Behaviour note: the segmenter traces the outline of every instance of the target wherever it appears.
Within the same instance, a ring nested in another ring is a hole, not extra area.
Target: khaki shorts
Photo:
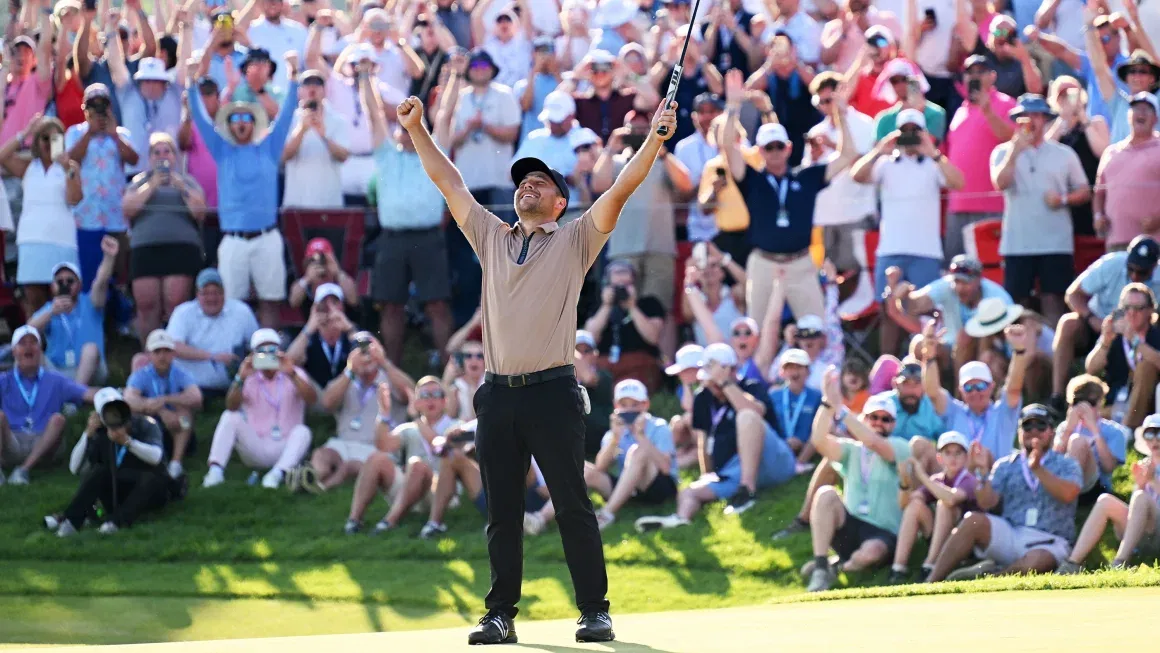
[[[27,459],[36,443],[40,438],[42,434],[28,433],[11,430],[4,438],[2,456],[0,456],[0,464],[7,466],[17,466],[21,464]]]
[[[985,550],[975,549],[976,557],[993,560],[1003,567],[1007,567],[1023,557],[1032,550],[1045,550],[1052,554],[1057,564],[1068,558],[1071,552],[1071,546],[1066,540],[1050,533],[1029,527],[1013,525],[1004,519],[994,515],[987,515],[991,528],[991,541]]]
[[[342,440],[337,438],[330,438],[322,447],[330,449],[338,453],[343,462],[357,461],[355,462],[365,463],[369,456],[378,450],[373,445],[365,443],[346,440]]]
[[[392,506],[399,498],[402,494],[406,483],[406,476],[402,469],[396,464],[394,479],[391,485],[385,493],[385,498],[388,504]],[[433,497],[432,487],[429,486],[425,494],[411,507],[411,512],[419,514],[425,514],[429,512],[431,508]]]

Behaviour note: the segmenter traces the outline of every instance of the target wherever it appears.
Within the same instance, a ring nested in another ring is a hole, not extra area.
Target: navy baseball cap
[[[570,198],[570,192],[566,181],[563,175],[550,167],[540,159],[533,157],[527,157],[517,160],[511,167],[511,179],[517,187],[525,177],[534,172],[542,172],[550,177],[566,202],[565,211]]]
[[[1023,408],[1020,414],[1020,418],[1019,423],[1022,424],[1028,421],[1039,420],[1044,422],[1050,425],[1053,422],[1051,410],[1045,405],[1036,403],[1037,404],[1031,404]]]
[[[992,70],[993,68],[990,60],[986,56],[977,54],[971,56],[966,59],[962,67],[964,72],[977,65],[982,66],[988,70]]]
[[[1160,260],[1160,244],[1148,235],[1138,235],[1130,244],[1127,249],[1128,254],[1127,263],[1143,269],[1150,270],[1154,268]]]

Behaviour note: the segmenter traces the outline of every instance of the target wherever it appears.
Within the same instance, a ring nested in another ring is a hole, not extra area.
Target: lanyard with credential
[[[332,376],[337,374],[337,370],[340,360],[342,352],[342,341],[340,340],[336,343],[333,349],[321,338],[319,339],[324,355],[329,363]]]
[[[779,179],[773,175],[766,175],[771,183],[777,182],[779,204],[776,221],[776,226],[780,228],[785,228],[790,226],[787,205],[787,201],[789,186],[789,175],[788,172],[785,176]]]
[[[1029,489],[1030,489],[1034,492],[1038,490],[1040,484],[1040,480],[1030,470],[1026,453],[1021,453],[1020,456],[1021,470],[1025,481]]]
[[[13,372],[14,379],[22,397],[28,407],[28,415],[25,421],[25,430],[30,431],[33,424],[32,415],[39,391],[39,384],[43,376],[44,368],[39,368],[37,372],[37,376],[30,392],[26,390],[20,378],[19,372],[14,369]]]
[[[781,411],[783,424],[785,428],[783,435],[786,438],[796,437],[796,426],[800,419],[806,397],[806,393],[804,389],[798,398],[791,414],[789,398],[790,391],[788,386],[781,395]]]

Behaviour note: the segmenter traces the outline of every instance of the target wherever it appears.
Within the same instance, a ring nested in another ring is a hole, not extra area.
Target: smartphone
[[[263,371],[275,370],[279,368],[280,364],[276,354],[267,352],[260,352],[253,355],[252,363],[254,370]]]
[[[968,99],[975,94],[981,91],[981,82],[978,78],[973,78],[968,80],[967,87]]]
[[[234,25],[233,15],[228,12],[226,12],[218,15],[215,21],[215,27],[219,27],[225,29],[232,29]]]
[[[717,167],[715,172],[716,172],[717,177],[721,178],[725,178],[726,176],[726,169],[723,167]]]
[[[937,19],[936,14],[933,8],[926,8],[924,11],[924,19],[929,22],[933,26],[937,26]]]
[[[52,134],[50,146],[50,157],[54,160],[58,158],[64,151],[64,135],[59,133]]]
[[[1125,330],[1125,326],[1124,322],[1125,316],[1125,310],[1121,308],[1118,308],[1113,311],[1111,315],[1113,322],[1114,333],[1123,334]]]
[[[903,132],[898,138],[896,142],[897,146],[918,146],[921,142],[921,136],[916,132]]]
[[[311,111],[317,110],[319,107],[319,103],[316,101],[309,101],[304,104],[304,109]]]
[[[698,242],[693,246],[692,255],[694,261],[698,268],[703,269],[707,267],[708,261],[708,253],[707,244],[703,242]]]
[[[83,0],[83,6],[84,10],[89,11],[96,11],[97,7],[97,0]]]

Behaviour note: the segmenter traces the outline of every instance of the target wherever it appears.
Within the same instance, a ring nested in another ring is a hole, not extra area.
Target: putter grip
[[[674,100],[684,70],[682,65],[675,66],[669,82],[667,93],[664,102],[663,107],[667,108]],[[668,128],[664,125],[660,125],[657,130],[658,136],[667,136]]]

